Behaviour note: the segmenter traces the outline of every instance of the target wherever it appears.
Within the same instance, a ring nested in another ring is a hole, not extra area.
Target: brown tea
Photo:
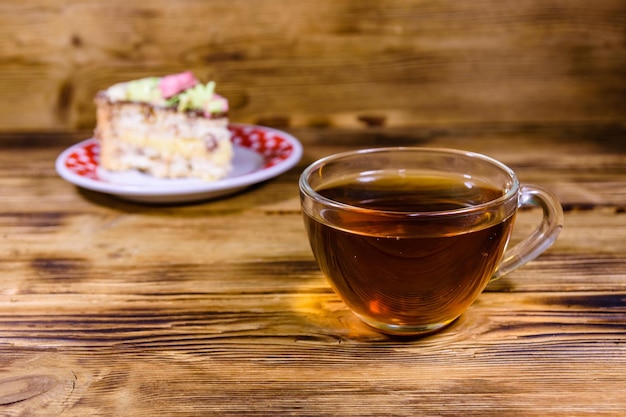
[[[402,176],[362,175],[360,177],[327,184],[316,190],[321,196],[359,208],[354,210],[326,209],[316,219],[305,211],[304,218],[314,255],[333,288],[356,314],[371,324],[403,328],[424,326],[449,322],[465,311],[487,284],[503,253],[513,225],[513,216],[499,218],[497,213],[481,212],[438,217],[427,213],[468,208],[494,200],[503,195],[503,191],[461,176],[438,177],[415,175]]]

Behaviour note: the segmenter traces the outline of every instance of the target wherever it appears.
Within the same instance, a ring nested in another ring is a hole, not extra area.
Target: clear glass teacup
[[[490,281],[506,274],[533,259],[544,251],[557,239],[563,224],[563,210],[555,196],[541,187],[521,184],[513,171],[503,163],[483,155],[456,149],[412,148],[381,148],[346,152],[322,158],[305,169],[299,180],[303,216],[313,254],[331,286],[353,312],[366,323],[386,333],[405,335],[423,334],[441,329],[465,312]],[[537,205],[543,209],[543,219],[534,231],[514,247],[507,249],[518,208]]]

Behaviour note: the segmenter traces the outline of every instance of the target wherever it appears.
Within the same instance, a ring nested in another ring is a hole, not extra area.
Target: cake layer
[[[148,103],[111,100],[104,91],[96,96],[98,124],[94,135],[101,141],[100,163],[103,168],[114,171],[136,169],[155,176],[166,178],[195,177],[210,181],[222,178],[230,171],[233,153],[227,117],[218,115],[209,116],[195,111],[181,111]]]

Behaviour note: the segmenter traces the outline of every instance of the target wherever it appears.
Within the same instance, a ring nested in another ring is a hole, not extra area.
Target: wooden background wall
[[[626,119],[626,0],[123,0],[1,0],[0,11],[0,131],[72,131],[92,128],[95,122],[93,99],[95,92],[115,82],[191,69],[202,79],[216,79],[219,92],[231,99],[233,121],[290,126],[358,126],[378,122],[393,126],[457,123],[623,123]]]

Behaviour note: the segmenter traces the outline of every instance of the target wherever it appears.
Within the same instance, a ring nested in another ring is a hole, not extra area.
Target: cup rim
[[[510,167],[492,157],[476,152],[444,147],[417,147],[397,146],[395,147],[388,147],[366,148],[335,153],[318,159],[305,168],[299,177],[299,185],[300,191],[312,199],[334,208],[349,211],[357,211],[362,214],[371,214],[404,218],[447,217],[468,215],[479,212],[494,206],[502,205],[517,195],[521,186],[516,174]],[[398,152],[397,151],[455,155],[473,158],[486,162],[498,168],[508,174],[512,181],[512,185],[506,193],[495,199],[473,206],[450,210],[443,210],[423,212],[414,212],[372,209],[349,204],[330,199],[316,192],[307,181],[310,174],[328,162],[355,155],[379,153]]]

